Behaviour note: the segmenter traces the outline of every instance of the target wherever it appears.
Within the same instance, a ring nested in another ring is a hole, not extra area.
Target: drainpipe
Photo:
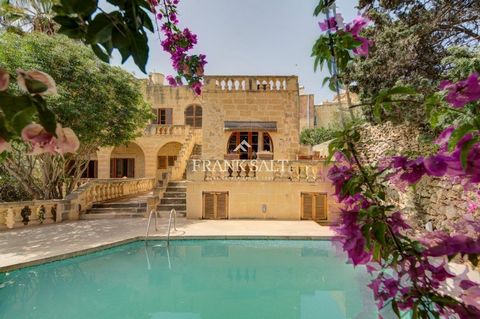
[[[310,128],[310,95],[307,95],[307,128]]]

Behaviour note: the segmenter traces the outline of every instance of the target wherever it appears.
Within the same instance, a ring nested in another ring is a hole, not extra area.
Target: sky
[[[194,52],[207,54],[206,75],[298,75],[300,85],[305,87],[305,93],[315,94],[316,104],[333,97],[333,92],[321,85],[324,74],[313,71],[313,60],[310,56],[313,44],[320,34],[318,23],[322,18],[313,16],[313,11],[319,0],[181,0],[179,7],[180,26],[189,28],[198,35],[198,44]],[[168,55],[161,48],[158,35],[152,34],[149,39],[150,55],[146,72],[158,72],[166,74],[174,74]],[[337,0],[337,11],[342,13],[347,23],[357,15],[355,7],[359,0]],[[140,78],[146,77],[130,59],[122,67]],[[119,55],[114,55],[113,64],[120,65]]]

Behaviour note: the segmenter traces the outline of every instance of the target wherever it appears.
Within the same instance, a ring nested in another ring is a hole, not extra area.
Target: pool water
[[[366,286],[370,279],[363,268],[354,268],[338,255],[329,241],[227,240],[187,240],[171,242],[168,250],[163,242],[137,242],[83,256],[20,270],[0,275],[0,318],[11,319],[221,319],[307,319],[377,318],[371,291]]]

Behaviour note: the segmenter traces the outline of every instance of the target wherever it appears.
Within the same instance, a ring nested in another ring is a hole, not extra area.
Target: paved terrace
[[[16,269],[79,255],[145,238],[147,219],[140,219],[120,219],[79,221],[17,229],[0,232],[0,272]],[[177,220],[177,231],[171,233],[171,238],[177,239],[237,239],[241,238],[250,239],[330,239],[335,233],[328,227],[319,225],[312,221],[297,221],[227,220],[223,221],[189,220],[183,218]],[[152,222],[149,238],[156,239],[166,239],[168,219],[161,217],[158,221],[158,231],[155,230]]]

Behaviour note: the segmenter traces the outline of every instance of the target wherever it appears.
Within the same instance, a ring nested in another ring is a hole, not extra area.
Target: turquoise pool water
[[[163,242],[137,242],[92,254],[0,275],[0,318],[5,319],[223,319],[308,319],[377,318],[371,292],[365,286],[368,282],[368,276],[362,268],[354,269],[339,257],[329,241],[271,241],[231,240],[227,241],[207,240],[173,241],[167,251]]]

